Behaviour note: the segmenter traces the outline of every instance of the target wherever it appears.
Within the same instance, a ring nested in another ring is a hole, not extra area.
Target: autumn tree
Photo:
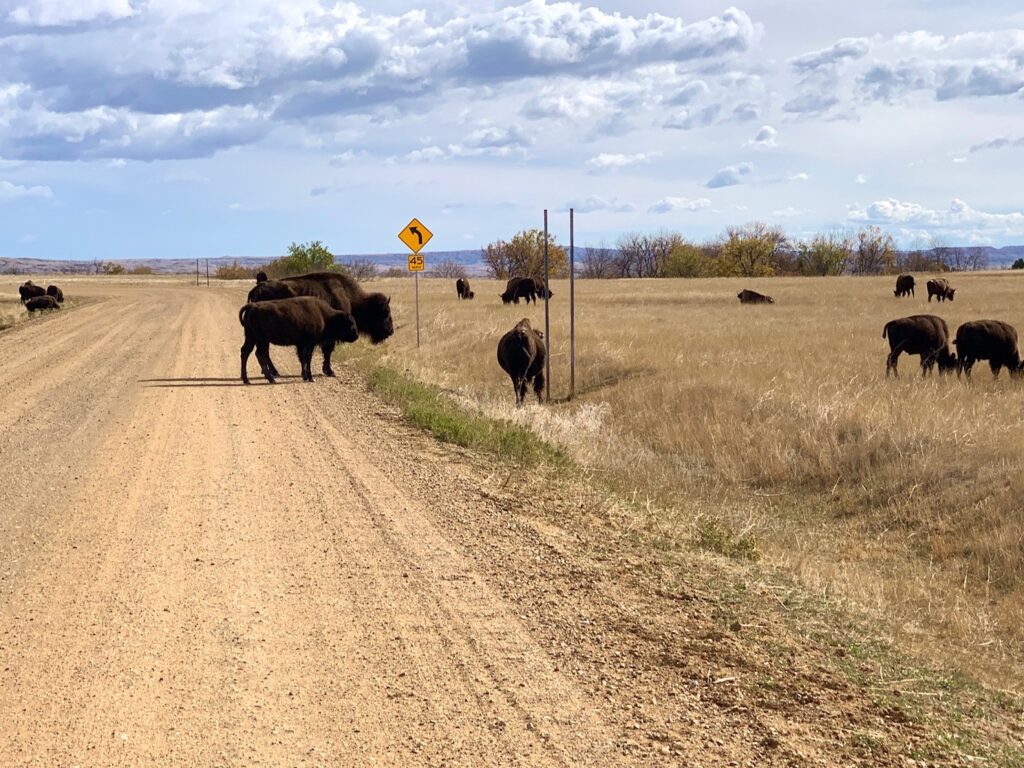
[[[851,273],[858,275],[874,275],[893,271],[896,260],[896,252],[893,237],[876,226],[872,226],[860,230],[857,234],[857,242],[851,265]]]
[[[498,279],[507,279],[511,277],[529,277],[544,278],[544,232],[538,229],[528,229],[517,233],[509,241],[499,240],[487,245],[482,251],[482,258],[491,276]],[[568,276],[568,257],[565,249],[556,244],[554,236],[548,234],[548,252],[549,278],[563,278]]]
[[[749,277],[775,275],[778,258],[789,246],[788,237],[781,228],[760,222],[754,222],[740,227],[731,227],[727,229],[721,245],[720,263],[719,270],[722,274]]]
[[[291,243],[288,248],[288,254],[273,261],[264,266],[263,270],[272,279],[314,272],[333,271],[342,271],[339,265],[335,263],[335,256],[319,241],[312,241],[304,244]]]
[[[441,261],[431,267],[427,274],[431,277],[450,279],[467,278],[467,271],[464,265],[450,258]]]
[[[844,274],[852,260],[854,243],[852,235],[842,232],[831,232],[831,233],[815,235],[811,240],[799,243],[797,250],[797,270],[801,275],[816,276],[834,276]]]

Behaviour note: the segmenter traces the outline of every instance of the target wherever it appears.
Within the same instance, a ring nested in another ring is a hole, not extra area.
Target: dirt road
[[[288,377],[276,386],[238,383],[240,290],[157,283],[83,283],[75,287],[84,304],[0,334],[0,765],[452,765],[783,764],[888,763],[895,755],[851,751],[846,736],[859,720],[888,736],[913,739],[809,658],[788,662],[799,675],[772,693],[779,705],[763,707],[731,690],[736,673],[762,664],[739,646],[698,596],[660,598],[634,588],[630,568],[593,539],[530,514],[546,504],[556,517],[583,504],[568,490],[535,490],[528,504],[488,460],[437,445],[408,428],[341,365],[339,379],[302,384],[294,354],[278,349],[275,362]],[[802,701],[796,693],[808,687],[836,692],[836,702]]]

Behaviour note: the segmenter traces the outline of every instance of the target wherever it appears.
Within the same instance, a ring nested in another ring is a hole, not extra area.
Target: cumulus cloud
[[[919,204],[889,198],[873,202],[865,207],[851,206],[848,217],[853,221],[888,226],[916,227],[927,230],[943,230],[961,235],[971,232],[992,235],[1024,235],[1024,212],[993,213],[976,210],[961,199],[954,199],[946,210],[930,209]]]
[[[635,208],[633,205],[619,201],[617,198],[606,198],[596,195],[591,195],[581,200],[571,201],[565,204],[562,211],[567,211],[571,208],[580,213],[604,212],[623,213],[633,212]]]
[[[7,21],[19,26],[68,26],[100,19],[116,20],[132,16],[135,12],[129,0],[29,0],[14,6],[7,15]]]
[[[1016,139],[1011,139],[1007,137],[998,137],[993,139],[973,145],[969,148],[968,152],[972,154],[983,151],[1001,149],[1011,147],[1024,147],[1024,137]]]
[[[808,72],[834,65],[845,60],[854,60],[862,58],[867,54],[870,48],[870,41],[865,38],[844,38],[827,48],[802,55],[791,59],[790,63],[793,69],[799,72]]]
[[[619,169],[648,162],[651,159],[657,157],[660,153],[647,153],[625,154],[602,153],[587,161],[586,165],[595,170],[606,170]]]
[[[684,110],[669,118],[664,124],[665,128],[684,130],[706,127],[715,122],[721,111],[721,105],[713,104],[698,110]]]
[[[772,148],[777,146],[776,139],[778,135],[778,131],[770,125],[764,125],[758,131],[752,139],[746,142],[746,146],[751,146],[759,148]]]
[[[673,197],[669,196],[661,199],[649,207],[648,212],[650,213],[665,214],[677,211],[696,212],[710,207],[711,201],[706,198],[691,199],[683,197]]]
[[[25,198],[49,198],[53,197],[52,190],[47,186],[35,185],[37,186],[28,186],[18,185],[5,180],[0,180],[0,201],[8,201]]]
[[[411,162],[427,162],[452,158],[485,156],[504,157],[514,154],[524,154],[533,141],[520,126],[514,124],[506,127],[487,126],[476,130],[469,134],[462,142],[445,146],[430,146],[408,153],[404,159]]]
[[[735,165],[726,167],[720,170],[711,177],[704,185],[708,188],[719,188],[741,184],[744,178],[750,175],[753,171],[753,164],[745,162]]]

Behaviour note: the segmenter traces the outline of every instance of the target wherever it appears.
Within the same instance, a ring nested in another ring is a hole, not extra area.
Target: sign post
[[[551,343],[550,330],[549,299],[550,295],[549,282],[548,223],[548,210],[544,208],[544,277],[545,299],[545,341],[547,348],[545,364],[546,369],[545,374],[546,378],[545,399],[550,402],[551,385],[550,364],[553,347]]]
[[[569,299],[570,307],[570,374],[569,399],[573,400],[575,393],[575,313],[574,290],[574,209],[570,207],[569,214],[570,239],[569,250],[570,270],[569,274],[570,280],[570,295]]]
[[[397,236],[412,252],[408,257],[408,270],[414,274],[415,281],[416,327],[417,349],[420,345],[419,299],[418,280],[419,273],[424,271],[425,267],[424,257],[419,252],[429,241],[433,236],[431,231],[417,219],[413,218]]]

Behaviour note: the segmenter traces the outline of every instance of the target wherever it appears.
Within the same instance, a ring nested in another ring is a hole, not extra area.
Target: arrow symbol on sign
[[[419,230],[416,226],[409,226],[409,230],[412,234],[416,235],[418,239],[419,245],[423,245],[423,237]]]

